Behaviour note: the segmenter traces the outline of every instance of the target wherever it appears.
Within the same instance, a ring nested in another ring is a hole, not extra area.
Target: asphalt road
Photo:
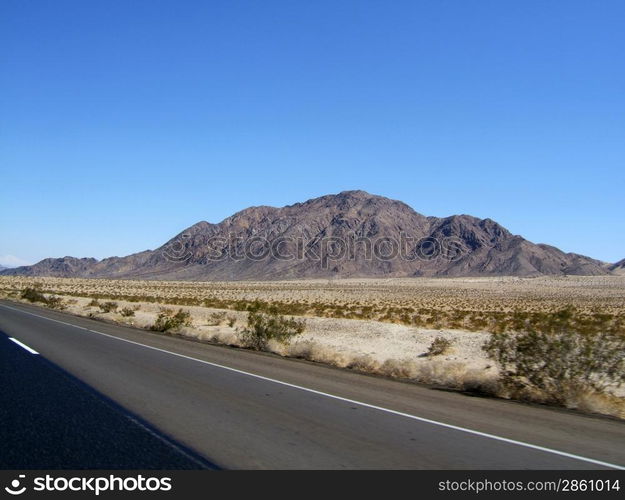
[[[165,436],[160,432],[53,364],[0,332],[0,440],[2,444],[0,455],[0,469],[188,469],[213,468],[204,459]]]
[[[12,426],[6,426],[7,413],[12,422],[24,420],[34,439],[70,440],[84,467],[109,468],[144,468],[141,457],[162,457],[153,462],[163,467],[193,467],[183,460],[196,460],[191,449],[206,460],[199,467],[214,464],[220,468],[309,469],[601,469],[625,467],[625,423],[613,419],[584,415],[568,411],[464,395],[350,372],[303,361],[282,359],[271,355],[209,345],[90,320],[32,306],[0,302],[0,332],[39,352],[35,355],[3,337],[0,346],[12,384],[3,383],[2,439],[17,449],[9,457],[44,468],[46,459],[56,465],[54,453],[39,456],[20,456]],[[53,422],[57,413],[82,421],[81,432],[111,446],[80,448],[81,440],[72,438],[73,425],[63,429]],[[130,420],[116,427],[108,410],[141,419],[158,439],[148,442],[146,437],[128,437]],[[75,398],[70,392],[88,392],[76,379],[88,385],[99,400],[113,400],[109,405],[85,402],[89,409],[83,410],[79,401],[69,407],[64,403]],[[43,412],[40,395],[47,392]],[[5,400],[18,402],[7,410]]]

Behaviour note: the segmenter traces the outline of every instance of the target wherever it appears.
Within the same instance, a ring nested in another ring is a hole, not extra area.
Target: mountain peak
[[[346,190],[340,192],[335,196],[340,197],[361,198],[381,198],[381,196],[368,193],[367,191],[361,190]]]
[[[377,207],[381,209],[392,206],[401,207],[404,209],[408,208],[411,212],[415,212],[409,206],[402,202],[378,195],[369,193],[363,190],[348,190],[334,194],[330,194],[310,199],[302,203],[297,203],[284,208],[308,206],[306,207],[314,206],[337,207],[340,209],[344,209],[352,207]]]

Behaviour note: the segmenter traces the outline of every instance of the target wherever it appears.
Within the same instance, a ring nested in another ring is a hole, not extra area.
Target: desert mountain
[[[625,275],[625,259],[623,259],[608,267],[610,268],[609,269],[612,273],[620,275]]]
[[[237,213],[217,224],[200,222],[188,228],[157,249],[122,257],[113,257],[101,260],[68,257],[44,260],[34,265],[0,271],[5,275],[122,278],[136,279],[217,280],[352,277],[470,276],[569,274],[589,275],[610,274],[609,265],[582,255],[567,253],[549,245],[535,244],[511,233],[493,220],[461,215],[440,218],[421,215],[402,202],[360,191],[346,191],[279,208],[266,206],[252,207]]]

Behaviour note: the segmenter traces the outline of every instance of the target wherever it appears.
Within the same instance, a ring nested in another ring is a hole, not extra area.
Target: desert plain
[[[241,329],[246,325],[247,309],[253,303],[276,308],[281,314],[305,319],[306,329],[288,344],[270,343],[269,350],[278,355],[302,358],[350,369],[459,389],[493,386],[499,377],[497,367],[481,348],[491,335],[526,328],[548,331],[564,317],[569,329],[595,333],[607,325],[625,334],[625,276],[598,276],[438,278],[199,282],[17,277],[1,276],[0,281],[0,298],[23,301],[21,291],[34,286],[48,296],[58,296],[60,308],[69,313],[148,329],[164,309],[174,311],[181,308],[190,314],[190,323],[170,333],[205,342],[241,347]],[[623,406],[611,401],[573,401],[570,406],[589,409],[624,417]],[[432,355],[429,349],[436,338],[448,340],[448,347],[442,354]],[[107,301],[115,302],[115,307],[107,311],[98,305]],[[625,393],[619,389],[613,395],[622,400]]]

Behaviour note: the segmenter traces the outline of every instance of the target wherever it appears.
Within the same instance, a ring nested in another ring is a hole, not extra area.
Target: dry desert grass
[[[538,394],[503,394],[496,367],[481,348],[492,333],[533,328],[546,332],[565,322],[569,330],[591,333],[607,328],[623,333],[625,323],[625,276],[512,278],[397,279],[323,280],[267,282],[182,282],[0,277],[0,295],[17,301],[25,288],[37,286],[48,296],[58,296],[66,311],[145,328],[153,327],[159,316],[172,318],[180,308],[189,313],[188,322],[175,329],[176,333],[203,341],[242,346],[241,329],[246,324],[247,308],[254,302],[262,307],[276,307],[281,314],[306,317],[306,331],[287,344],[269,342],[268,349],[280,355],[298,357],[385,376],[415,380],[441,386],[533,400],[541,400]],[[609,395],[574,394],[566,406],[624,416],[622,393]]]
[[[138,302],[165,303],[186,306],[196,306],[243,311],[254,301],[275,306],[284,314],[303,316],[371,320],[435,329],[444,328],[494,332],[514,331],[527,326],[543,331],[548,330],[564,309],[571,312],[571,329],[592,332],[609,324],[625,332],[625,276],[563,277],[518,278],[513,277],[491,278],[445,278],[318,280],[260,282],[182,282],[10,277],[0,277],[0,291],[11,293],[39,283],[45,292],[61,295]]]

